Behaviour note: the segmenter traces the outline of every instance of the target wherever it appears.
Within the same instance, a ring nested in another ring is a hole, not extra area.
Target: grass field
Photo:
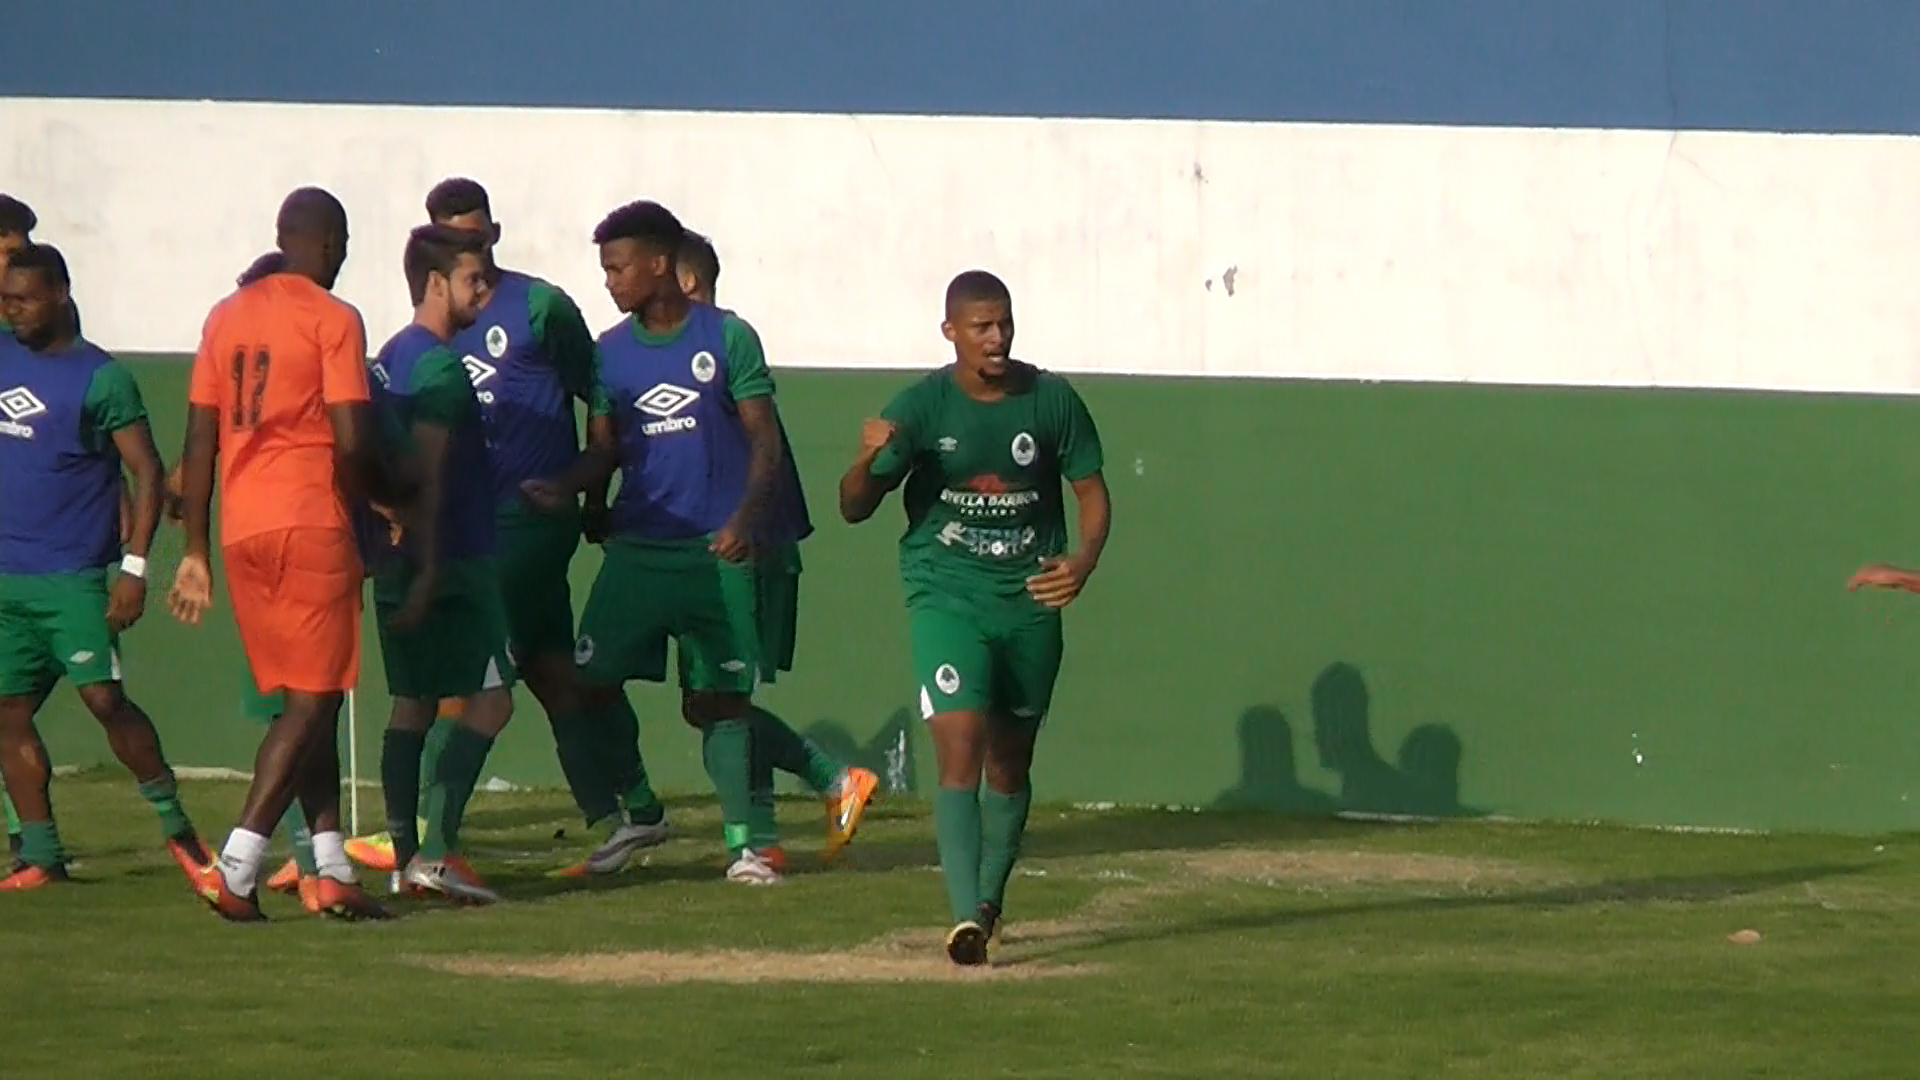
[[[80,859],[75,884],[0,898],[7,993],[0,1019],[0,1058],[10,1076],[426,1076],[735,1075],[933,1077],[1277,1076],[1670,1077],[1915,1075],[1920,991],[1920,837],[1717,836],[1497,824],[1389,825],[1216,815],[1037,808],[996,969],[960,976],[937,955],[945,908],[926,817],[920,806],[877,807],[847,866],[760,890],[723,883],[712,804],[675,802],[680,835],[644,866],[588,889],[546,877],[582,842],[563,795],[480,795],[469,821],[474,860],[510,901],[482,911],[409,903],[396,923],[344,926],[307,917],[277,897],[267,927],[228,927],[199,906],[157,844],[157,825],[126,781],[94,773],[55,786],[65,837]],[[239,806],[239,784],[189,784],[188,805],[216,841]],[[812,803],[782,805],[797,865],[808,868],[823,824]],[[1761,932],[1759,944],[1729,943],[1744,928]]]

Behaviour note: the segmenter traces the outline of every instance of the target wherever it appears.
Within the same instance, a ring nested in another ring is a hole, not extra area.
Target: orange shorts
[[[257,534],[226,546],[223,551],[228,588],[243,647],[262,692],[285,690],[313,693],[342,692],[356,687],[359,678],[363,569],[351,532],[306,526]]]

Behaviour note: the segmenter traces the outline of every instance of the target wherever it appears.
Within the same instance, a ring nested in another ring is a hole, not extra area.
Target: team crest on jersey
[[[506,353],[509,343],[508,335],[504,328],[498,325],[494,325],[488,329],[485,335],[485,344],[488,354],[495,359],[502,358]]]
[[[961,687],[961,678],[956,668],[951,664],[941,664],[935,671],[934,679],[937,687],[943,694],[950,696],[958,692]]]
[[[1030,465],[1035,459],[1037,452],[1037,447],[1034,438],[1028,433],[1023,431],[1017,434],[1014,438],[1011,445],[1011,454],[1016,464],[1023,467]]]
[[[717,370],[717,363],[712,353],[702,349],[691,358],[691,372],[695,380],[703,384],[711,382],[715,377]]]
[[[593,640],[590,636],[582,635],[578,639],[574,648],[573,655],[574,662],[577,667],[589,664],[593,659],[595,648]]]
[[[46,413],[48,408],[32,391],[23,386],[17,386],[0,392],[0,414],[6,418],[0,425],[0,434],[21,438],[33,438],[33,428],[21,421]]]

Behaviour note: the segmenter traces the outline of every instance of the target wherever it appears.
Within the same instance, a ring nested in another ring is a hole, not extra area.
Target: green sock
[[[983,844],[979,870],[981,893],[978,900],[991,904],[997,909],[1002,908],[1007,884],[1020,854],[1031,803],[1031,786],[1017,793],[1004,795],[988,788],[983,794],[981,812]]]
[[[384,736],[381,757],[381,780],[388,831],[394,845],[397,866],[403,868],[421,846],[416,813],[421,801],[422,791],[420,766],[427,737],[425,733],[388,728]]]
[[[748,846],[757,851],[764,851],[779,844],[774,783],[774,769],[765,740],[760,737],[765,729],[756,725],[751,753],[749,778],[751,811],[747,823],[749,831]]]
[[[942,871],[955,923],[972,920],[977,912],[982,842],[982,815],[978,788],[961,789],[941,786],[935,797],[936,837]]]
[[[753,750],[753,727],[747,719],[724,719],[702,728],[704,764],[715,789],[722,813],[724,834],[730,854],[737,855],[739,851],[750,846],[752,810],[751,779],[751,758]]]
[[[754,737],[757,746],[764,744],[771,767],[798,777],[808,784],[816,793],[825,794],[837,783],[845,766],[828,755],[816,745],[802,736],[778,716],[759,706],[754,706],[749,714],[755,726]]]
[[[154,809],[159,817],[165,838],[170,839],[182,836],[192,831],[192,825],[180,802],[175,778],[170,770],[159,778],[138,785],[140,794]]]
[[[440,859],[459,850],[459,832],[466,808],[477,785],[495,740],[463,726],[454,726],[439,760],[430,799],[427,831],[422,843],[421,854],[428,859]]]
[[[438,771],[438,762],[444,751],[453,729],[458,726],[456,721],[436,718],[426,733],[421,756],[418,777],[419,790],[421,794],[417,816],[424,819],[429,817],[425,806]]]
[[[51,820],[42,822],[25,821],[21,823],[21,834],[22,844],[20,857],[23,862],[46,869],[50,869],[65,865],[67,858],[55,824]]]
[[[312,844],[311,833],[300,804],[297,799],[283,816],[281,826],[291,845],[294,860],[301,876],[314,876],[318,872]]]

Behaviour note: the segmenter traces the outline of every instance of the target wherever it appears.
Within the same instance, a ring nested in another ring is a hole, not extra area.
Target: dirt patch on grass
[[[1427,854],[1316,850],[1225,849],[1187,854],[1182,860],[1188,868],[1208,876],[1276,885],[1326,886],[1387,885],[1442,885],[1462,888],[1555,880],[1537,868],[1509,862]]]
[[[962,968],[951,964],[938,949],[944,938],[938,938],[909,954],[904,946],[877,944],[839,952],[815,953],[735,950],[685,952],[643,951],[505,959],[472,957],[422,959],[425,965],[461,975],[544,979],[577,984],[662,985],[690,983],[753,984],[790,982],[833,983],[973,982],[1085,976],[1097,969],[1079,965],[1057,965],[998,958],[988,967]]]

